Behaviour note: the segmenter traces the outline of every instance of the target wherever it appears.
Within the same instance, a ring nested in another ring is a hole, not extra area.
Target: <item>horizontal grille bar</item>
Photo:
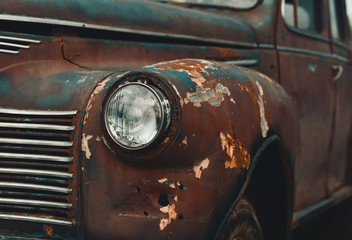
[[[19,205],[34,206],[45,207],[56,208],[60,208],[67,209],[72,207],[72,204],[70,203],[64,203],[48,201],[36,200],[21,199],[7,198],[0,198],[0,204],[14,204]]]
[[[29,139],[11,138],[0,138],[0,143],[12,144],[27,145],[31,145],[48,146],[67,147],[71,147],[73,144],[73,142],[61,141],[41,140]]]
[[[68,179],[73,177],[73,173],[71,173],[55,171],[39,170],[31,169],[5,168],[0,168],[0,173],[7,174],[12,174],[31,175],[44,176],[53,177],[66,178]]]
[[[34,43],[38,44],[42,42],[40,40],[36,40],[24,38],[13,37],[5,36],[0,36],[0,39],[2,39],[14,41],[23,42]]]
[[[46,191],[50,192],[63,193],[68,194],[72,192],[72,189],[68,188],[51,186],[36,184],[23,183],[7,182],[0,182],[0,187],[7,188],[25,189],[41,191]]]
[[[4,42],[0,42],[0,46],[7,46],[11,47],[20,48],[27,49],[31,47],[27,45],[17,44],[10,43]]]
[[[11,220],[15,220],[24,221],[41,223],[48,224],[60,225],[67,226],[72,226],[74,222],[70,221],[66,221],[57,219],[46,218],[40,217],[34,217],[18,215],[10,214],[0,214],[0,219]]]
[[[8,153],[0,152],[0,158],[19,159],[23,159],[41,161],[45,161],[62,162],[67,163],[72,162],[73,158],[74,157],[68,157],[52,156],[48,155],[32,154],[28,154],[12,153]]]
[[[24,115],[32,115],[55,116],[72,116],[76,114],[77,114],[77,110],[69,111],[52,111],[34,110],[22,110],[12,109],[0,108],[0,113],[5,114]]]
[[[46,130],[65,131],[73,131],[75,128],[75,126],[68,126],[49,124],[41,124],[23,123],[16,123],[4,122],[0,122],[0,127],[3,128],[12,128],[31,129]]]
[[[14,50],[0,49],[0,53],[2,53],[15,54],[15,55],[20,53],[19,52],[19,51]]]

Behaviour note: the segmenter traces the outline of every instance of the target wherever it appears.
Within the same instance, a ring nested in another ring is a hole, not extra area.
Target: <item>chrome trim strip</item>
[[[155,32],[144,30],[138,30],[120,27],[107,26],[87,23],[81,22],[77,22],[66,20],[62,20],[43,18],[23,16],[19,16],[3,14],[0,14],[0,20],[5,20],[25,22],[39,23],[46,24],[67,26],[74,27],[102,30],[117,32],[137,34],[159,37],[163,37],[177,39],[181,39],[197,41],[207,43],[217,44],[240,47],[252,48],[256,48],[257,44],[253,43],[239,42],[228,40],[221,40],[213,38],[205,38],[194,36],[179,34]]]
[[[10,40],[15,41],[26,42],[30,43],[34,43],[38,44],[42,42],[40,40],[36,40],[24,38],[13,37],[7,36],[0,36],[0,39]]]
[[[275,49],[275,46],[272,44],[259,44],[259,48],[268,49]]]
[[[0,158],[19,159],[33,160],[40,161],[51,161],[58,162],[69,163],[73,161],[73,157],[64,157],[47,155],[31,154],[12,153],[0,152]]]
[[[29,139],[5,138],[0,138],[0,143],[10,144],[25,145],[31,145],[48,146],[67,147],[71,147],[73,144],[73,142],[61,141],[41,140]]]
[[[46,191],[60,193],[68,194],[72,193],[72,189],[69,188],[52,186],[36,184],[23,183],[9,182],[0,182],[0,187],[7,188],[26,189],[31,190]]]
[[[0,46],[6,46],[18,48],[28,49],[31,47],[27,45],[16,44],[4,42],[0,42]]]
[[[8,50],[4,49],[0,49],[0,53],[2,53],[15,54],[13,55],[19,54],[19,51]]]
[[[42,116],[40,115],[47,116],[68,116],[75,115],[77,114],[77,110],[69,111],[55,111],[31,110],[23,110],[0,108],[0,113],[5,114],[24,115],[37,115]]]
[[[223,62],[225,63],[233,65],[246,66],[252,66],[257,64],[258,62],[257,60],[253,59],[250,59],[246,60],[241,60],[227,61]]]
[[[277,48],[279,51],[294,52],[298,53],[314,55],[322,57],[332,58],[332,54],[328,53],[326,53],[314,51],[304,49],[288,47],[281,46],[277,46]]]
[[[57,171],[50,171],[44,170],[30,169],[12,168],[0,168],[0,173],[7,174],[12,174],[31,175],[36,175],[41,176],[54,177],[65,178],[69,179],[73,177],[73,173],[69,173]]]
[[[277,48],[279,51],[292,52],[304,54],[314,55],[317,56],[322,57],[335,59],[343,62],[348,63],[350,62],[349,59],[343,57],[335,54],[326,53],[314,51],[304,49],[288,47],[281,46],[277,46]]]
[[[4,122],[0,122],[0,127],[3,128],[12,128],[31,129],[49,130],[66,131],[72,131],[76,128],[74,127],[76,126],[53,125],[55,124],[41,124],[23,123],[16,123]]]
[[[13,204],[24,205],[28,206],[28,205],[32,206],[47,207],[59,208],[68,209],[72,207],[72,204],[70,203],[64,203],[47,201],[37,200],[20,199],[8,198],[0,198],[0,205],[1,203],[6,204]]]
[[[350,62],[349,59],[346,58],[335,54],[332,55],[334,59],[345,63],[349,63]]]
[[[51,224],[67,226],[72,226],[74,222],[61,220],[55,219],[46,218],[40,217],[34,217],[17,215],[9,214],[0,214],[0,219],[9,220],[25,221],[41,223],[47,224]]]

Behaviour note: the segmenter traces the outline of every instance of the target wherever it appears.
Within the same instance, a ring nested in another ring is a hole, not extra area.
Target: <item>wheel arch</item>
[[[290,239],[290,233],[292,222],[294,195],[294,189],[293,168],[291,159],[285,152],[279,137],[276,134],[266,139],[256,152],[255,156],[247,175],[246,180],[239,195],[233,203],[217,232],[214,239],[216,239],[220,233],[222,228],[238,201],[243,197],[247,198],[252,204],[256,211],[258,219],[261,224],[263,234],[265,239],[275,239],[279,240],[286,239]]]

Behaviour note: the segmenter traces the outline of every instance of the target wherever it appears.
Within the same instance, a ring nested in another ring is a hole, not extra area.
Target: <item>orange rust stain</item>
[[[244,90],[244,86],[240,85],[242,84],[237,83],[237,87],[241,90],[239,91],[243,91]]]
[[[51,238],[54,234],[53,233],[53,227],[50,225],[45,225],[44,229],[47,235],[51,236]]]
[[[250,156],[249,152],[245,149],[240,141],[236,138],[232,136],[228,133],[226,135],[220,131],[220,135],[222,150],[226,149],[226,153],[230,158],[229,160],[225,162],[225,168],[235,168],[242,167],[248,169],[250,164]]]

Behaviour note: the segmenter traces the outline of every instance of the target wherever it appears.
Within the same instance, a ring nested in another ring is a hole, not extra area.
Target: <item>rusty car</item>
[[[234,240],[290,239],[293,229],[352,195],[351,181],[352,139],[352,50],[350,24],[352,3],[348,0],[247,0],[36,0],[0,0],[0,239],[230,239]]]

